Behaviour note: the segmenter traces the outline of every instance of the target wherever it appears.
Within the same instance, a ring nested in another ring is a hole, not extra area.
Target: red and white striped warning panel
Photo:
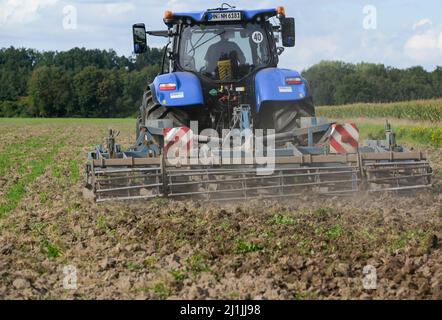
[[[180,155],[189,156],[193,145],[193,132],[187,127],[177,127],[175,128],[169,128],[163,129],[164,141],[165,148],[164,149],[166,156],[177,157]]]
[[[332,130],[329,137],[330,151],[332,153],[344,154],[347,153],[357,153],[359,145],[359,130],[355,124],[349,123],[343,124],[336,124],[332,125]]]

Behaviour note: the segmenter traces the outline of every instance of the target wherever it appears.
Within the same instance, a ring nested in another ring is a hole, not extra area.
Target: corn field
[[[429,100],[422,100],[390,103],[378,104],[368,104],[364,103],[338,106],[325,106],[317,108],[318,115],[330,118],[342,119],[343,118],[357,118],[361,117],[374,118],[390,118],[414,120],[428,121],[435,122],[442,121],[442,99],[433,99]]]

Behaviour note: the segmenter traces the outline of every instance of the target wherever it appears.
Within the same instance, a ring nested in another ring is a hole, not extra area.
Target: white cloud
[[[290,68],[296,69],[300,71],[321,60],[333,60],[342,56],[342,44],[338,35],[331,35],[303,37],[298,37],[296,45],[294,48],[286,48],[285,52],[280,57],[280,66]]]
[[[45,8],[49,7],[56,4],[59,0],[1,0],[0,5],[0,25],[26,24],[34,21],[40,17],[40,11]]]
[[[425,18],[416,22],[413,26],[413,30],[416,30],[422,27],[427,26],[431,26],[433,24],[431,20],[427,18]]]
[[[105,5],[105,8],[106,14],[113,15],[119,15],[127,13],[129,13],[135,10],[135,8],[134,4],[125,2],[119,2],[117,3],[110,3]]]
[[[418,63],[427,63],[431,61],[436,62],[442,60],[442,26],[434,26],[424,31],[418,31],[410,37],[408,39],[405,43],[404,50],[406,55]]]

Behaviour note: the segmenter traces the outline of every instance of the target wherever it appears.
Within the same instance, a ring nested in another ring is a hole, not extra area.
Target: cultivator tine
[[[275,167],[271,174],[262,175],[257,164],[241,164],[203,165],[200,161],[197,165],[175,166],[162,158],[154,159],[113,159],[93,161],[89,168],[92,172],[92,179],[97,202],[120,200],[150,199],[158,197],[167,197],[179,200],[192,199],[207,201],[236,201],[252,199],[283,198],[312,194],[336,196],[349,196],[361,191],[374,192],[393,192],[400,193],[413,190],[431,187],[431,168],[424,155],[416,152],[403,153],[383,152],[385,153],[335,154],[326,154],[277,157]]]
[[[169,196],[174,198],[199,197],[203,200],[224,200],[266,198],[307,193],[311,191],[326,194],[330,192],[352,193],[357,191],[360,180],[358,167],[352,166],[328,167],[317,167],[285,166],[276,168],[271,175],[257,175],[257,168],[210,169],[206,168],[170,171],[168,178]],[[352,187],[350,190],[347,186],[349,183]],[[188,177],[184,182],[183,177]]]
[[[368,163],[364,165],[364,169],[369,192],[377,192],[396,191],[394,192],[408,191],[418,189],[429,188],[432,186],[431,181],[432,174],[430,164],[426,161],[418,160],[416,161],[400,161]]]
[[[97,202],[101,202],[117,200],[148,199],[163,196],[162,190],[163,186],[161,179],[161,167],[157,165],[151,165],[147,167],[126,167],[124,162],[121,163],[121,167],[118,167],[118,162],[113,161],[112,167],[93,167],[93,173],[94,189]]]

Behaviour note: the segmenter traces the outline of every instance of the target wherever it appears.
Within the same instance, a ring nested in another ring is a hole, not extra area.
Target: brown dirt
[[[255,201],[224,205],[193,202],[177,202],[158,199],[150,202],[125,203],[98,205],[82,198],[82,180],[76,180],[70,169],[70,159],[82,164],[91,145],[101,140],[106,126],[98,123],[51,125],[73,133],[56,158],[56,162],[27,187],[27,193],[16,209],[0,219],[0,299],[215,299],[223,298],[234,299],[442,299],[442,195],[439,188],[411,197],[394,197],[387,195],[349,199],[335,198],[304,198],[285,201]],[[63,289],[63,269],[67,264],[77,268],[78,289],[70,290]],[[363,289],[364,269],[367,265],[375,266],[377,274],[377,290]],[[129,143],[131,123],[120,125],[125,143]],[[437,156],[440,160],[440,149],[436,149]]]

